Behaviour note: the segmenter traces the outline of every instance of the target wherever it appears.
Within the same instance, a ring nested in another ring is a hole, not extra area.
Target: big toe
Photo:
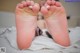
[[[38,13],[40,9],[40,8],[39,4],[35,3],[33,7],[32,8],[32,9],[34,13]]]
[[[41,13],[46,16],[47,12],[48,14],[48,9],[43,6],[42,8],[41,6]]]

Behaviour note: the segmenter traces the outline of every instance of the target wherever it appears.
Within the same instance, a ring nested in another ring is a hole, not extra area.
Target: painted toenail
[[[49,7],[51,6],[46,6],[47,9],[51,8]]]
[[[30,9],[32,9],[32,6],[29,6]]]

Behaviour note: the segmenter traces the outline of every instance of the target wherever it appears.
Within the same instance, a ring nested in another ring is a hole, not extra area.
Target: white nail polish
[[[47,9],[51,8],[49,7],[51,6],[46,6]]]
[[[32,9],[32,6],[29,6],[30,9]]]

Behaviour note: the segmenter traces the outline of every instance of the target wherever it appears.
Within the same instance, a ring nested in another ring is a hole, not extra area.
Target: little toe
[[[24,7],[23,8],[23,4],[19,3],[20,4],[17,4],[15,12],[17,13],[15,14],[20,14],[20,11],[21,13]]]
[[[19,7],[20,5],[20,4],[21,3],[17,4],[16,9],[16,11],[21,8]]]
[[[18,6],[18,7],[22,9],[24,7],[23,4],[19,3]]]

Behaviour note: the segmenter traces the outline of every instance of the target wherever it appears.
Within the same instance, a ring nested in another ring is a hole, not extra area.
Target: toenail
[[[47,9],[51,8],[49,7],[51,6],[46,6]]]
[[[30,9],[32,9],[32,6],[29,6]]]

